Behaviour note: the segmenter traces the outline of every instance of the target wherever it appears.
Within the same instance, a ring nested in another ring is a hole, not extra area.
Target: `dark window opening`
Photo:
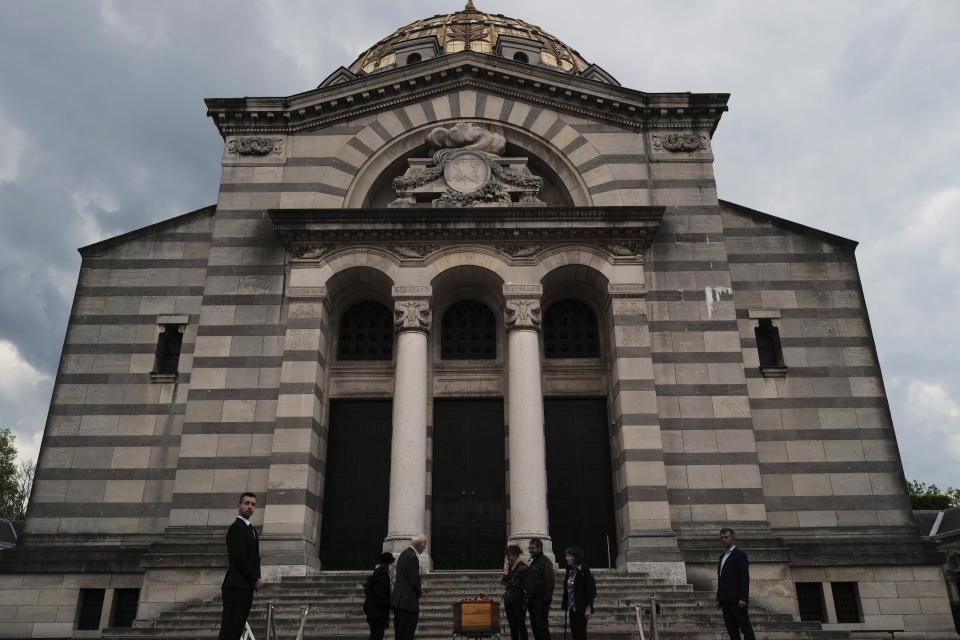
[[[513,56],[513,60],[524,63],[529,63],[529,59],[526,53],[520,51],[516,51]]]
[[[496,322],[493,312],[485,305],[476,301],[461,301],[451,306],[444,314],[441,326],[441,359],[446,360],[456,359],[469,360],[496,359]]]
[[[774,326],[771,319],[770,318],[760,319],[755,331],[759,360],[759,364],[761,368],[781,368],[785,366],[784,363],[780,337],[778,328]]]
[[[348,308],[341,318],[337,349],[337,359],[345,361],[379,361],[392,359],[394,328],[393,314],[385,305],[372,301],[363,301]]]
[[[422,57],[420,53],[415,52],[408,55],[406,59],[406,64],[409,65],[417,63],[422,61]]]
[[[550,358],[596,358],[600,357],[599,338],[596,315],[589,306],[579,301],[570,299],[558,301],[550,306],[545,312],[543,324],[545,357]]]
[[[856,623],[861,621],[857,584],[854,582],[835,582],[831,584],[834,602],[838,623]]]
[[[162,325],[158,337],[154,370],[153,373],[162,374],[177,374],[178,366],[183,340],[182,326],[175,324]]]
[[[105,593],[105,589],[81,589],[77,628],[79,630],[98,630],[100,627],[100,621],[102,612]]]
[[[140,593],[140,589],[136,588],[124,588],[115,590],[115,595],[111,626],[128,628],[133,626],[133,622],[136,617]]]
[[[805,583],[795,583],[799,610],[801,621],[805,621],[826,622],[822,583],[816,582],[809,582]]]

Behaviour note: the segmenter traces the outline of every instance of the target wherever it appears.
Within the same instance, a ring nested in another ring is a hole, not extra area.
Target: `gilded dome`
[[[381,40],[364,52],[350,65],[349,70],[358,75],[367,74],[410,63],[404,60],[398,60],[398,49],[402,50],[404,42],[435,36],[437,48],[436,56],[467,50],[490,54],[504,54],[497,44],[502,36],[511,36],[514,42],[529,42],[533,47],[523,47],[522,58],[513,52],[512,58],[571,73],[579,73],[591,66],[576,51],[539,27],[518,19],[478,11],[470,0],[463,10],[449,14],[440,14],[416,21],[399,29]],[[528,58],[537,54],[539,49],[539,60]]]

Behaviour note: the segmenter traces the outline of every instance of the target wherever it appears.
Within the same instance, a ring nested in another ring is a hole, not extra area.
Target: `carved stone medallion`
[[[461,152],[449,158],[444,165],[444,179],[448,186],[458,192],[466,194],[475,192],[485,185],[490,180],[491,172],[489,164],[479,153],[471,152]]]

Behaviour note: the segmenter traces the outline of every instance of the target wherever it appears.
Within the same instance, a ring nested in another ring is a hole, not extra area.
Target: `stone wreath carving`
[[[500,185],[494,182],[487,182],[477,190],[467,193],[460,192],[453,189],[447,189],[435,202],[435,206],[456,208],[469,207],[479,203],[485,203],[489,204],[500,203],[507,205],[511,202],[509,195],[505,193]]]
[[[393,179],[392,184],[394,190],[396,191],[413,189],[421,187],[441,177],[443,173],[443,168],[441,164],[436,166],[429,168],[414,176],[409,177],[405,176],[400,176]]]
[[[431,324],[431,313],[428,302],[424,300],[395,301],[395,327],[397,331],[410,330],[420,330],[429,331]]]
[[[658,151],[681,152],[691,152],[706,148],[707,144],[706,136],[691,134],[669,134],[665,136],[653,136],[653,148]]]
[[[537,299],[514,299],[506,301],[505,318],[505,323],[508,328],[513,329],[538,329],[541,322],[541,312],[540,301]]]
[[[272,138],[261,136],[244,136],[232,139],[228,143],[228,151],[232,153],[236,153],[240,155],[251,155],[262,156],[270,154],[278,154],[282,153],[284,138]]]

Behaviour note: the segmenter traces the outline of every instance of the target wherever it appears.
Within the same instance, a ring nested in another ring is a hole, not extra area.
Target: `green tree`
[[[955,489],[951,487],[942,490],[934,484],[928,485],[917,480],[907,480],[907,486],[910,497],[912,510],[941,510],[960,505],[960,489]]]
[[[17,452],[14,444],[15,436],[8,428],[0,430],[0,517],[14,519],[19,516],[19,507],[21,503],[20,488],[17,481]]]

